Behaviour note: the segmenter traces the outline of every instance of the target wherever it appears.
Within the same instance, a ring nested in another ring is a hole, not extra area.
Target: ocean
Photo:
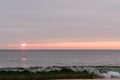
[[[0,50],[0,67],[26,67],[43,66],[103,66],[101,65],[107,66],[111,65],[116,66],[120,66],[120,51],[118,50]]]
[[[79,74],[85,74],[90,75],[92,74],[93,76],[92,78],[107,78],[105,79],[114,78],[120,78],[120,50],[0,50],[0,75],[2,71],[15,71],[17,72],[26,71],[26,70],[32,73],[43,72],[47,72],[48,76],[51,70],[52,71],[58,71],[55,73],[60,72],[62,75],[62,72],[66,71],[64,74],[68,72],[70,73],[71,72],[77,75],[79,71],[80,72]],[[85,78],[82,76],[80,76],[76,78]],[[94,73],[96,75],[93,75],[93,74]],[[88,76],[87,76],[88,78],[90,77]],[[73,74],[72,76],[74,76]],[[86,73],[85,72],[86,70]]]

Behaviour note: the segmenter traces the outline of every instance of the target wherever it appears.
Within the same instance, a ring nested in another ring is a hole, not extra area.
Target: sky
[[[120,31],[120,0],[0,0],[0,49],[24,49],[22,48],[29,49],[120,49],[120,35],[119,37]]]

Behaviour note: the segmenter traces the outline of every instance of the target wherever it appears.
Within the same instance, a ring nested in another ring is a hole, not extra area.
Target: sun
[[[28,46],[24,43],[20,45],[23,47],[25,47]]]

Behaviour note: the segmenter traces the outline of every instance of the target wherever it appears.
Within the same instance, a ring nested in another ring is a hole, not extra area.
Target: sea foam
[[[118,72],[110,71],[106,73],[103,73],[103,76],[106,78],[120,78],[120,73]]]

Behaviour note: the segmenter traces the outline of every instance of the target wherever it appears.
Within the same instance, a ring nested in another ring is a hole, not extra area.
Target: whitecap
[[[103,73],[103,77],[106,78],[120,78],[120,73],[118,72],[110,71],[106,73]]]

